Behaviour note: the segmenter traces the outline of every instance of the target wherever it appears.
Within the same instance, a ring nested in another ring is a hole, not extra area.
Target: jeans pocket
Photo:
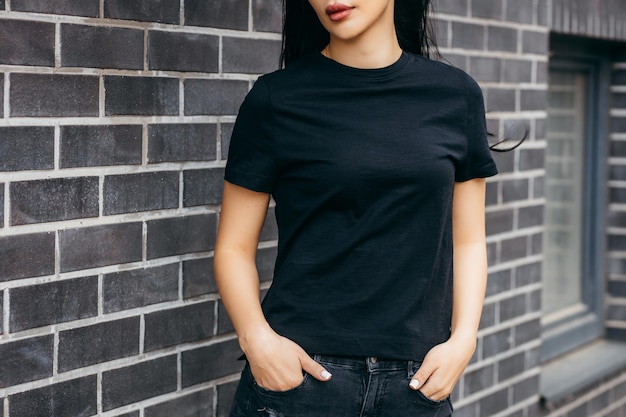
[[[249,367],[247,369],[253,382],[254,388],[260,396],[282,397],[291,395],[303,389],[306,384],[310,378],[310,376],[308,373],[304,373],[302,381],[296,386],[284,391],[276,391],[265,388],[259,385],[254,379]]]
[[[436,400],[429,397],[424,394],[421,390],[417,390],[416,393],[421,400],[430,405],[439,406],[447,402],[449,397],[440,400]],[[421,362],[411,361],[409,364],[409,369],[407,379],[411,379],[419,369],[421,366]]]

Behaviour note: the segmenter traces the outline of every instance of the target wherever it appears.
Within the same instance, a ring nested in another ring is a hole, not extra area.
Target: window
[[[545,197],[546,195],[543,272],[543,335],[542,352],[545,360],[558,356],[600,337],[603,331],[601,309],[602,275],[604,191],[604,139],[602,115],[607,110],[603,103],[604,90],[603,67],[602,61],[590,59],[551,59],[549,73],[548,120],[546,162]]]

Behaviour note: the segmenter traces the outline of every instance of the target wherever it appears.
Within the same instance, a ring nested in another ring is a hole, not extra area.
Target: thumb
[[[423,386],[433,373],[435,371],[435,367],[428,361],[424,361],[418,370],[411,379],[409,386],[412,390],[419,390]]]
[[[300,359],[303,370],[312,376],[316,379],[320,381],[326,381],[330,380],[332,376],[323,366],[318,363],[305,353],[300,357]]]

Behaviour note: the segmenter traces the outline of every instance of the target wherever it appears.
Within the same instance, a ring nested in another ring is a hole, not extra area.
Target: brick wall
[[[612,107],[611,112],[609,158],[609,203],[607,232],[608,236],[608,267],[607,304],[607,337],[626,341],[626,55],[617,59],[613,67],[611,94]]]
[[[277,68],[280,43],[280,3],[270,0],[0,0],[0,239],[0,417],[38,417],[92,415],[123,416],[225,415],[239,368],[237,344],[212,280],[212,256],[228,140],[238,107],[257,74]],[[264,281],[270,277],[276,237],[274,227],[266,228],[259,257]]]
[[[500,136],[520,137],[526,127],[530,130],[527,144],[511,153],[495,154],[500,174],[487,182],[487,219],[488,251],[490,267],[487,294],[479,335],[478,349],[453,395],[456,409],[455,416],[524,416],[536,410],[539,401],[538,394],[540,331],[540,307],[543,207],[543,193],[547,75],[547,48],[548,44],[547,7],[543,2],[504,0],[439,0],[435,4],[438,13],[437,28],[443,55],[447,60],[469,72],[480,84],[484,92],[489,129]]]

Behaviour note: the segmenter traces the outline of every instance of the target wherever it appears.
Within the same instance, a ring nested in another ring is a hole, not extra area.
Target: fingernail
[[[419,385],[419,381],[416,379],[412,379],[409,385],[411,389],[416,390],[418,389]]]
[[[332,374],[325,370],[320,373],[321,377],[326,380],[331,378]]]

